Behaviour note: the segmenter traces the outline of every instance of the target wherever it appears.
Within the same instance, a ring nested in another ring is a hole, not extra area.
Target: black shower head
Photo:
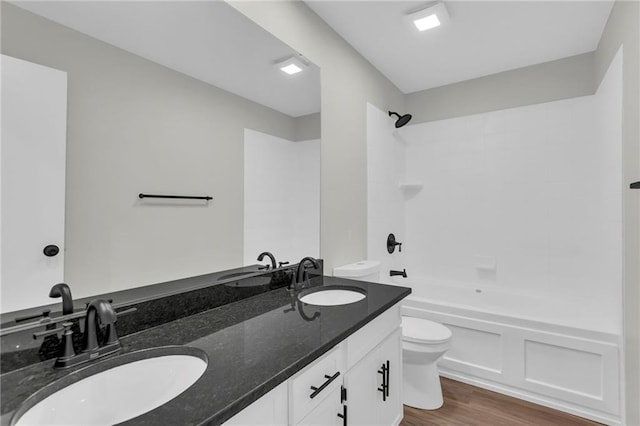
[[[411,120],[412,116],[411,114],[407,114],[403,115],[402,116],[395,112],[390,111],[388,112],[389,116],[396,115],[398,118],[396,122],[394,127],[399,128],[405,125]]]

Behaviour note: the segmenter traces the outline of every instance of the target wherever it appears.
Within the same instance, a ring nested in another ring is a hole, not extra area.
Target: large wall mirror
[[[261,251],[271,251],[279,261],[296,262],[305,255],[319,256],[320,74],[318,67],[224,2],[167,2],[161,1],[87,2],[2,2],[2,55],[66,72],[66,158],[64,194],[64,242],[60,242],[64,281],[71,286],[74,297],[81,298],[257,263],[256,258]],[[28,300],[13,306],[3,304],[3,313],[51,303],[47,289],[56,282],[41,282],[40,289],[26,288],[18,279],[5,280],[5,266],[15,255],[2,233],[2,294],[14,288]],[[153,194],[211,196],[212,200],[138,198],[140,193]],[[44,245],[59,243],[42,239],[33,249],[39,263],[50,266],[55,260],[42,255]],[[292,74],[284,73],[277,64],[290,65],[292,60],[303,71]],[[4,219],[21,216],[19,203],[11,203],[17,214],[3,216],[3,229],[14,226]],[[9,206],[3,192],[3,210]]]

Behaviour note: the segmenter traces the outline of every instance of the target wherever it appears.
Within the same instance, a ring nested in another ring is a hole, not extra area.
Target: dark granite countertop
[[[210,425],[222,423],[280,384],[410,293],[409,288],[370,283],[325,276],[314,278],[311,283],[313,287],[340,285],[355,286],[365,290],[368,295],[362,301],[340,306],[310,306],[297,302],[297,296],[285,288],[273,290],[206,311],[150,328],[121,338],[122,353],[173,345],[186,346],[201,349],[208,356],[208,367],[202,377],[186,391],[164,405],[124,423],[128,425]],[[53,370],[53,359],[32,365],[1,375],[0,382],[2,391],[1,412],[1,425],[8,425],[14,413],[30,395],[72,372],[104,363],[105,369],[113,365],[112,358],[69,370]]]

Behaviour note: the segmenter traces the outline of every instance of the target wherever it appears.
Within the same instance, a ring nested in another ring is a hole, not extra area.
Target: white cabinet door
[[[336,388],[314,409],[297,425],[302,426],[327,426],[331,425],[340,426],[346,423],[344,421],[339,415],[345,416],[345,410],[341,400],[341,388]],[[347,424],[352,424],[350,418]]]
[[[53,302],[48,297],[50,286],[63,281],[64,245],[65,177],[67,89],[67,74],[61,71],[2,55],[2,132],[1,161],[1,213],[0,283],[2,295],[0,308],[3,313]],[[43,253],[44,246],[53,245],[59,247],[59,253],[51,258]]]
[[[401,330],[398,328],[379,345],[347,372],[345,379],[345,386],[347,390],[348,425],[382,425],[387,426],[399,423],[402,418],[401,387]]]
[[[375,351],[366,356],[355,365],[345,376],[344,385],[347,390],[348,425],[358,425],[367,426],[378,424],[376,420],[375,406],[377,405],[378,393],[380,393],[377,389],[382,383],[380,374],[377,374],[377,360],[373,357]]]
[[[384,425],[396,425],[401,421],[403,414],[402,397],[401,399],[402,386],[401,329],[398,329],[384,341],[375,352],[374,357],[380,370],[383,364],[388,369],[386,372],[386,391],[383,399],[382,393],[378,391],[377,408],[377,421]]]

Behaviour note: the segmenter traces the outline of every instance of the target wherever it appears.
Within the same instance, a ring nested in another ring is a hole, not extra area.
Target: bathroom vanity
[[[271,424],[321,425],[357,424],[362,425],[396,425],[402,418],[402,405],[401,396],[402,372],[400,314],[399,305],[394,305],[362,328],[351,335],[302,370],[229,420],[224,425]]]
[[[333,306],[304,305],[298,298],[299,294],[284,287],[266,291],[207,310],[173,320],[121,337],[122,354],[168,346],[182,346],[202,351],[208,362],[205,372],[194,384],[166,404],[125,422],[137,425],[180,424],[242,424],[260,422],[265,424],[397,424],[402,417],[401,389],[401,343],[399,302],[410,293],[411,289],[323,276],[311,278],[308,288],[347,286],[366,293],[366,298],[352,303]],[[10,425],[20,415],[38,402],[38,394],[43,395],[61,379],[103,363],[106,369],[112,357],[65,370],[53,369],[53,359],[19,368],[2,374],[2,425]],[[265,284],[255,275],[210,286],[230,296],[252,284],[243,281],[252,279],[256,286]],[[201,299],[189,294],[210,289],[206,287],[167,296],[174,307],[181,307],[184,298]],[[122,319],[147,315],[141,301],[141,309]]]

